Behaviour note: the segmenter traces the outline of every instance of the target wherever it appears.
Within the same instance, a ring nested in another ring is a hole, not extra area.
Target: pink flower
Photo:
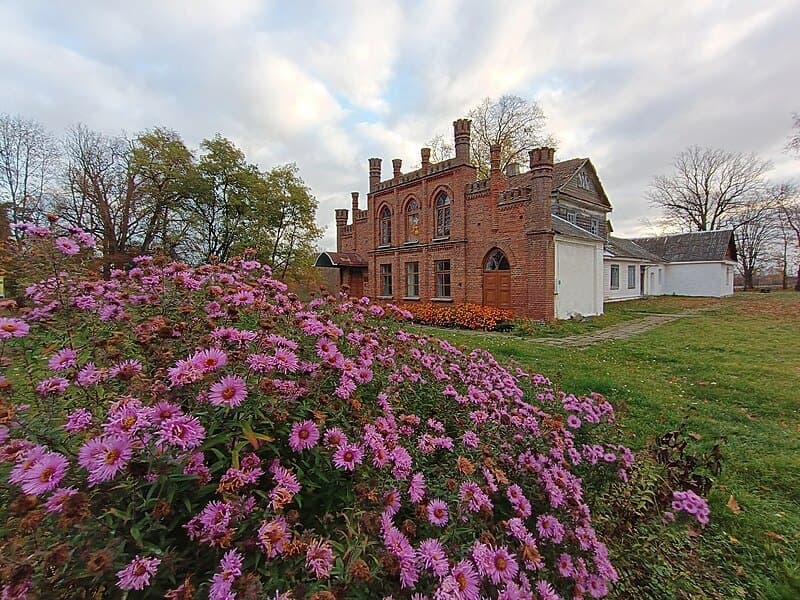
[[[62,377],[53,377],[51,378],[45,379],[39,382],[36,387],[36,391],[40,396],[45,397],[59,394],[65,392],[69,384],[68,380]]]
[[[411,502],[417,504],[421,502],[424,497],[426,489],[425,484],[425,479],[423,473],[419,472],[412,476],[408,491]]]
[[[356,465],[362,463],[364,451],[358,444],[343,444],[338,447],[333,456],[334,465],[338,468],[353,471]]]
[[[287,523],[283,517],[279,516],[269,521],[264,521],[258,529],[257,538],[259,546],[263,549],[268,558],[272,558],[284,552],[285,546],[290,540],[290,536]]]
[[[327,578],[333,565],[334,559],[333,551],[327,541],[314,540],[310,544],[306,553],[306,566],[309,571],[312,572],[317,579]]]
[[[141,590],[150,584],[150,579],[156,572],[161,561],[157,558],[141,558],[138,554],[124,569],[117,572],[118,581],[117,586],[123,590]]]
[[[274,356],[272,361],[275,368],[282,373],[293,373],[297,371],[299,366],[299,362],[295,353],[283,348],[276,348]]]
[[[432,499],[427,506],[427,513],[429,521],[434,525],[439,526],[444,526],[448,521],[449,517],[447,505],[445,502],[439,499]]]
[[[77,359],[77,354],[72,348],[65,348],[55,353],[48,361],[48,367],[54,371],[64,371],[77,364],[76,357]]]
[[[124,360],[111,367],[109,371],[109,376],[124,380],[128,380],[138,373],[142,371],[142,364],[139,360],[127,359],[129,360]]]
[[[200,423],[199,419],[182,414],[179,414],[168,419],[162,423],[158,432],[162,443],[167,443],[179,447],[184,450],[192,449],[201,445],[205,437],[205,429]]]
[[[13,337],[23,337],[28,334],[29,330],[28,324],[21,320],[16,318],[12,318],[0,317],[0,340],[9,339]]]
[[[216,348],[211,348],[197,352],[190,360],[194,364],[204,373],[213,371],[224,366],[228,363],[227,355],[223,350]]]
[[[69,464],[67,458],[58,453],[53,452],[49,452],[44,455],[29,469],[24,478],[21,487],[22,491],[26,494],[31,495],[38,495],[46,493],[57,487],[59,483],[63,478],[67,470]]]
[[[64,501],[78,493],[77,489],[73,487],[61,488],[55,490],[45,503],[45,510],[50,513],[60,513],[62,510]]]
[[[564,527],[556,518],[550,515],[540,515],[537,519],[537,530],[542,538],[549,538],[556,544],[560,543],[563,539],[564,535]]]
[[[307,420],[293,425],[289,439],[289,444],[292,450],[299,453],[303,450],[313,448],[317,443],[320,437],[320,433],[316,424],[312,420]]]
[[[79,464],[89,472],[88,482],[92,485],[113,479],[127,464],[132,455],[132,444],[128,437],[121,435],[110,435],[103,438],[94,438],[86,442],[79,450],[78,459]]]
[[[54,243],[57,249],[58,249],[64,254],[69,256],[73,256],[77,254],[80,250],[80,246],[73,240],[69,238],[65,237],[57,237]]]
[[[457,584],[458,598],[461,600],[479,600],[479,576],[472,564],[469,560],[462,560],[454,566],[451,572],[451,576]]]
[[[579,417],[573,414],[572,414],[567,417],[567,424],[569,428],[576,429],[581,426],[581,421]]]
[[[209,397],[209,401],[216,406],[238,407],[248,395],[245,381],[241,378],[237,376],[227,376],[211,386]]]
[[[227,600],[235,598],[232,588],[234,582],[242,573],[243,558],[238,551],[232,549],[225,553],[220,562],[219,571],[214,574],[209,591],[209,600]]]
[[[384,508],[384,515],[393,516],[400,510],[400,496],[399,491],[395,488],[394,488],[385,494],[383,502]]]
[[[79,408],[68,415],[67,420],[63,427],[68,432],[73,433],[86,430],[91,426],[93,419],[92,413],[87,409],[83,408]]]
[[[432,571],[435,575],[440,577],[449,572],[449,564],[447,556],[439,540],[433,539],[426,539],[421,543],[417,552],[421,561],[424,566]]]
[[[347,443],[347,438],[340,428],[332,427],[327,429],[323,437],[323,440],[326,446],[334,448]]]
[[[105,369],[98,369],[93,362],[87,362],[78,372],[76,379],[77,385],[81,387],[90,387],[96,385],[105,379],[107,375]]]

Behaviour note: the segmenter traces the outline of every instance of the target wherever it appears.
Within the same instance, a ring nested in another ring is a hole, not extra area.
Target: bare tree
[[[793,198],[788,198],[783,201],[780,206],[786,226],[793,233],[796,244],[796,250],[800,254],[800,199],[796,196]],[[798,261],[798,271],[795,286],[795,291],[800,291],[800,261]]]
[[[471,136],[471,146],[472,162],[477,167],[479,179],[489,177],[490,163],[490,146],[497,144],[501,146],[501,169],[505,169],[510,162],[522,162],[530,149],[545,144],[554,145],[554,140],[544,133],[546,119],[543,111],[539,104],[514,95],[505,95],[494,101],[488,98],[469,112],[469,117],[472,121]]]
[[[68,131],[64,145],[67,162],[67,193],[59,198],[57,205],[59,214],[69,223],[84,229],[101,241],[101,246],[107,270],[111,263],[127,261],[129,252],[135,251],[135,243],[149,217],[149,212],[142,201],[137,174],[134,168],[132,142],[124,137],[111,137],[89,130],[85,125],[77,125]]]
[[[454,157],[454,147],[452,143],[448,141],[442,134],[438,134],[426,143],[426,147],[431,148],[430,162],[435,163],[440,162],[448,159]]]
[[[793,113],[793,128],[795,131],[791,134],[788,142],[786,148],[787,151],[796,153],[796,154],[800,155],[800,113]]]
[[[771,163],[755,156],[696,146],[692,146],[677,154],[673,162],[673,174],[656,176],[650,185],[647,197],[652,205],[661,207],[666,221],[685,229],[704,231],[737,226],[736,213],[742,210],[762,191],[765,184],[763,178]]]
[[[779,241],[780,233],[780,205],[792,192],[792,187],[788,184],[764,186],[762,191],[754,195],[732,214],[730,219],[736,223],[734,232],[741,271],[743,276],[745,290],[754,288],[754,274],[765,266],[771,252]]]
[[[57,147],[49,133],[39,122],[3,113],[0,117],[0,202],[6,210],[8,219],[15,222],[40,220],[48,208],[47,203],[55,179],[59,155]]]

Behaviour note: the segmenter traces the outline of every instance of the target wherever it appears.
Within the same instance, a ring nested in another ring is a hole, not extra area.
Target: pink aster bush
[[[25,308],[0,319],[3,383],[1,387],[0,494],[8,503],[3,531],[14,533],[0,543],[0,586],[3,597],[74,597],[77,590],[105,590],[102,597],[231,598],[303,597],[378,598],[386,596],[437,599],[603,597],[618,577],[592,516],[596,482],[622,479],[634,460],[628,449],[612,441],[614,409],[599,393],[578,397],[555,391],[547,377],[502,365],[485,351],[466,352],[444,341],[404,330],[407,313],[394,306],[373,310],[368,300],[326,296],[302,303],[253,259],[197,267],[144,256],[103,279],[69,265],[82,259],[58,232],[35,233],[54,246],[52,276],[26,288]],[[708,516],[695,497],[683,496],[680,509]]]

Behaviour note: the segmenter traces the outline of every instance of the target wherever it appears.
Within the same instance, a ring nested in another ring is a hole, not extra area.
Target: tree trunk
[[[798,271],[795,285],[794,290],[800,292],[800,265],[798,265]]]
[[[754,289],[753,282],[753,269],[743,269],[744,286],[744,290],[750,290]]]

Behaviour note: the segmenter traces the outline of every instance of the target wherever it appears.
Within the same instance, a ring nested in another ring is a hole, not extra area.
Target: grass
[[[511,335],[492,335],[436,329],[435,335],[466,346],[487,348],[499,357],[516,360],[533,371],[555,378],[565,390],[577,393],[600,391],[618,408],[620,422],[633,448],[642,448],[659,434],[677,428],[684,419],[698,446],[709,447],[720,437],[725,439],[723,471],[711,491],[712,523],[698,540],[696,557],[665,557],[667,589],[652,589],[652,597],[694,598],[744,596],[759,598],[800,598],[800,376],[800,293],[779,292],[769,294],[741,293],[724,300],[661,298],[608,305],[608,315],[593,322],[612,323],[642,317],[641,313],[676,312],[690,308],[705,307],[699,315],[674,321],[631,338],[584,348],[552,347]],[[572,335],[577,330],[557,323],[546,335]],[[727,506],[731,496],[741,510],[737,513]]]

